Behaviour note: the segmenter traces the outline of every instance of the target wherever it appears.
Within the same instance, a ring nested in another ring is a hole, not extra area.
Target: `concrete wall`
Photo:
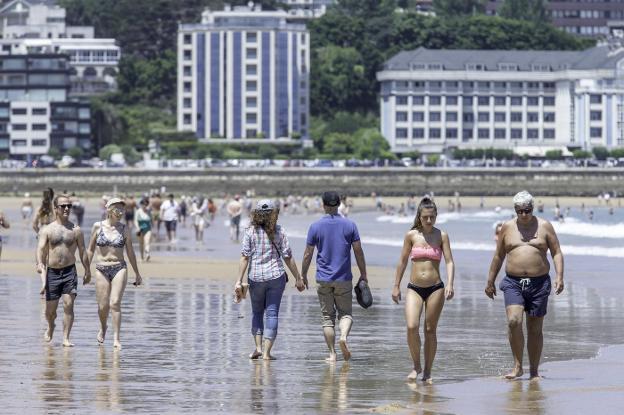
[[[328,189],[335,189],[350,195],[370,195],[371,191],[384,195],[422,194],[432,190],[438,195],[449,195],[457,191],[464,195],[511,195],[522,189],[541,195],[576,196],[596,196],[599,192],[614,191],[624,195],[624,169],[573,169],[559,170],[537,169],[454,169],[450,170],[432,169],[380,168],[376,169],[291,169],[277,170],[255,169],[172,170],[158,171],[73,169],[69,170],[49,170],[0,171],[0,193],[37,192],[48,186],[58,191],[66,190],[70,192],[107,194],[131,192],[140,193],[166,186],[168,192],[215,195],[243,192],[248,189],[255,189],[258,195],[317,194]]]

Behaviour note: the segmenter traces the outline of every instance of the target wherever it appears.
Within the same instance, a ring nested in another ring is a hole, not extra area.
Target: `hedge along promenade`
[[[624,194],[624,168],[602,169],[568,169],[486,168],[464,169],[414,168],[383,168],[351,169],[329,168],[254,169],[224,168],[226,169],[182,170],[90,169],[78,169],[58,170],[37,169],[17,171],[0,170],[0,193],[17,195],[23,192],[36,192],[46,187],[83,194],[142,193],[165,186],[168,192],[192,194],[198,193],[215,196],[237,193],[253,188],[258,195],[317,195],[324,190],[333,189],[352,196],[367,196],[374,192],[380,195],[395,196],[410,194],[419,195],[432,191],[437,195],[451,195],[457,191],[466,196],[502,196],[511,195],[522,189],[529,189],[532,193],[547,196],[595,196],[602,192],[616,192],[620,195]]]

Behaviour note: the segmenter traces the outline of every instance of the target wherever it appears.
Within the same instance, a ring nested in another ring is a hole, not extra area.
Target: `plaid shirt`
[[[282,227],[277,225],[273,242],[272,243],[262,228],[251,226],[245,229],[243,237],[241,254],[249,259],[248,278],[255,282],[260,282],[267,281],[281,277],[285,272],[284,266],[279,256],[286,258],[292,257],[292,252],[286,235]]]

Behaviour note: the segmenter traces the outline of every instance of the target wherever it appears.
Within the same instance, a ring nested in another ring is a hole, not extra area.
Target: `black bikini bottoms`
[[[414,290],[418,295],[420,295],[424,302],[425,301],[426,301],[429,296],[434,292],[440,289],[444,289],[444,284],[442,281],[432,286],[426,287],[420,287],[415,285],[411,283],[408,283],[407,287],[410,289]]]
[[[124,260],[119,263],[110,265],[96,264],[96,269],[106,277],[111,282],[118,272],[127,267],[127,266]]]

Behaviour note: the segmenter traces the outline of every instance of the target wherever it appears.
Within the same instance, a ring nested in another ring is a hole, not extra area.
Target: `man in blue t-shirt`
[[[351,250],[352,246],[360,274],[360,279],[367,281],[365,260],[357,227],[354,222],[337,214],[340,203],[340,197],[336,192],[330,191],[322,194],[325,215],[309,227],[307,238],[307,244],[304,254],[302,268],[302,276],[307,287],[307,274],[314,252],[314,248],[318,249],[316,265],[317,270],[316,275],[317,289],[322,315],[322,323],[325,339],[329,348],[330,354],[326,360],[330,362],[336,361],[335,340],[335,328],[336,312],[338,316],[340,333],[339,343],[344,359],[349,360],[351,356],[347,343],[347,339],[352,325],[352,293]]]

